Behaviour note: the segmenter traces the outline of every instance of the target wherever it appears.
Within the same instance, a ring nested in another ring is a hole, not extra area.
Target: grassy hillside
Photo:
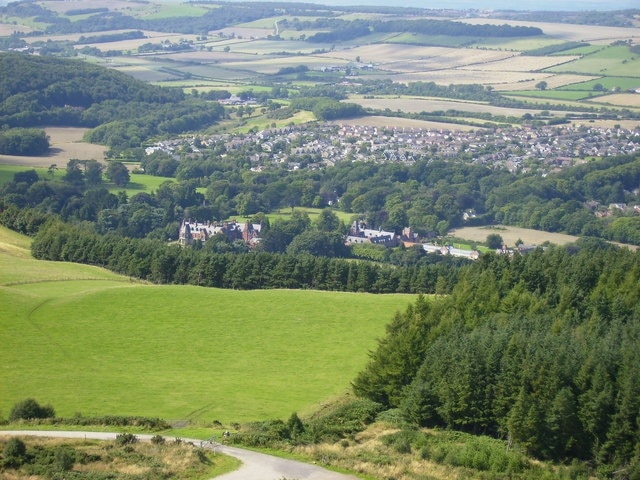
[[[367,359],[367,354],[396,311],[404,309],[414,296],[386,296],[308,291],[232,291],[180,286],[158,286],[141,284],[97,268],[72,264],[37,261],[28,256],[28,240],[4,229],[0,231],[0,344],[0,386],[0,416],[6,417],[13,403],[30,396],[55,407],[58,416],[111,414],[155,416],[171,420],[188,419],[225,422],[287,417],[294,411],[305,413],[324,401],[343,393]]]

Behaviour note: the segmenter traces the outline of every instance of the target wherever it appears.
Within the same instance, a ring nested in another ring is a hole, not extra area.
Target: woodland
[[[98,161],[70,162],[62,178],[41,178],[34,170],[21,173],[2,187],[1,223],[33,237],[32,253],[36,258],[93,264],[157,283],[185,283],[224,288],[304,288],[382,293],[403,292],[437,294],[433,300],[421,300],[392,321],[366,369],[354,380],[354,392],[386,409],[397,409],[410,425],[450,428],[504,438],[536,457],[559,461],[574,459],[590,462],[601,473],[623,470],[633,479],[640,467],[638,440],[638,307],[638,254],[609,245],[595,236],[638,242],[637,218],[621,216],[605,223],[584,210],[583,200],[623,201],[640,180],[639,159],[627,156],[602,159],[542,178],[523,177],[461,162],[418,161],[414,166],[347,164],[323,171],[241,173],[244,152],[221,157],[215,146],[207,154],[176,163],[161,153],[144,158],[145,171],[176,175],[156,191],[128,196],[107,191]],[[570,247],[550,247],[525,256],[483,255],[478,263],[425,254],[420,248],[390,250],[346,248],[341,241],[345,228],[322,198],[325,191],[339,194],[342,210],[365,213],[367,221],[394,230],[414,221],[418,212],[430,212],[424,229],[459,225],[459,210],[473,207],[487,223],[495,220],[558,231],[593,234]],[[165,244],[175,237],[182,217],[222,218],[243,213],[266,228],[259,251],[248,251],[245,245],[216,237],[191,249]],[[88,111],[116,103],[126,109],[127,99],[148,97],[158,90],[134,83],[140,92],[109,82],[110,93],[121,91],[129,95],[99,102],[100,80],[85,85]],[[290,219],[270,223],[262,211],[284,206],[309,206],[318,204],[326,208],[316,221],[295,210]],[[40,97],[51,107],[55,98],[70,99],[64,89],[49,87]],[[55,61],[63,78],[69,61]],[[79,82],[67,77],[61,81],[72,89]],[[31,77],[34,86],[40,83],[37,69]],[[115,75],[126,86],[130,80]],[[114,107],[113,119],[122,114]]]
[[[599,218],[589,205],[635,204],[640,186],[640,155],[621,155],[599,158],[547,174],[515,173],[459,158],[436,158],[427,153],[410,163],[345,162],[320,168],[251,170],[250,158],[261,146],[248,142],[229,150],[221,140],[184,150],[177,157],[164,152],[144,153],[152,141],[212,128],[240,110],[225,109],[217,100],[232,96],[225,91],[210,95],[148,84],[116,71],[78,60],[0,52],[0,79],[0,154],[32,155],[48,150],[44,125],[88,127],[85,140],[109,146],[106,162],[74,158],[62,172],[26,170],[0,186],[0,224],[32,237],[32,255],[38,259],[90,264],[158,284],[185,284],[234,289],[308,289],[379,293],[415,293],[424,295],[393,319],[352,386],[363,410],[351,415],[350,429],[330,431],[294,416],[287,422],[265,423],[235,441],[260,446],[273,442],[306,445],[322,440],[341,441],[382,414],[395,419],[409,451],[421,449],[426,457],[424,428],[488,435],[539,460],[583,465],[589,477],[640,479],[640,253],[612,245],[611,241],[640,246],[640,216],[623,210]],[[464,225],[462,211],[475,212],[468,225],[504,224],[577,235],[582,238],[569,246],[542,245],[527,255],[484,252],[477,261],[428,254],[420,247],[346,246],[343,239],[349,227],[336,213],[344,213],[373,227],[398,232],[409,225],[421,238],[446,243],[448,230]],[[70,22],[29,1],[4,6],[4,14],[42,16],[48,22],[47,33],[83,32],[83,42],[105,29],[146,29],[199,34],[212,28],[266,17],[279,4],[225,5],[199,18],[141,20],[97,8],[77,10],[88,18]],[[319,85],[290,90],[278,87],[238,93],[266,111],[313,112],[318,121],[365,116],[375,113],[345,100],[348,87]],[[387,81],[361,81],[358,94],[419,94],[514,105],[519,102],[480,85],[440,86],[425,81],[400,85]],[[262,239],[255,249],[220,235],[186,248],[174,244],[183,219],[224,220],[234,218],[261,225]],[[329,18],[330,33],[306,41],[337,41],[400,26]],[[136,163],[145,174],[168,178],[157,190],[128,195],[120,189],[131,181],[125,163]],[[460,35],[447,20],[402,23],[403,32],[440,29],[446,35]],[[539,35],[539,30],[505,27],[478,28],[473,34],[497,37]],[[286,8],[310,14],[317,6],[286,3]],[[300,165],[317,164],[320,154],[300,154]],[[283,208],[292,210],[288,217],[271,221],[267,214]],[[297,207],[321,209],[314,220]],[[498,478],[518,474],[505,464]],[[302,70],[280,70],[279,75],[306,75]],[[273,153],[292,147],[274,144]],[[305,135],[320,135],[311,125]]]

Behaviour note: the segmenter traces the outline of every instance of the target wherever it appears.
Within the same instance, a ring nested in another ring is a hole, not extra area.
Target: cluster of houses
[[[449,159],[466,158],[470,161],[516,172],[525,172],[535,168],[542,174],[561,169],[574,164],[576,159],[592,156],[602,157],[640,152],[640,129],[606,128],[573,125],[547,126],[532,128],[505,128],[493,130],[453,131],[441,129],[426,129],[322,123],[314,125],[303,125],[269,129],[254,133],[231,135],[196,136],[160,142],[147,148],[147,153],[159,150],[175,155],[186,150],[197,154],[201,149],[221,141],[229,153],[248,145],[260,145],[260,152],[252,153],[249,159],[254,171],[276,166],[293,170],[301,168],[316,169],[334,165],[342,160],[412,163],[421,158],[434,158]],[[301,162],[303,156],[313,156],[313,161]],[[275,144],[286,147],[274,149]]]
[[[451,246],[439,246],[429,243],[419,243],[418,235],[409,227],[404,228],[401,234],[380,229],[370,229],[361,221],[354,221],[345,239],[345,244],[349,245],[360,244],[371,244],[380,245],[391,248],[401,245],[410,246],[421,245],[425,252],[467,258],[473,260],[479,259],[480,253],[476,250],[464,250],[455,248]],[[222,234],[230,241],[241,240],[251,248],[260,242],[261,225],[247,222],[241,223],[234,220],[223,222],[201,222],[189,220],[183,220],[179,232],[178,243],[183,246],[191,246],[197,241],[204,242],[216,235]]]
[[[380,229],[369,229],[363,221],[354,221],[351,226],[344,242],[348,245],[368,243],[372,244],[381,245],[388,247],[395,247],[401,244],[415,244],[418,240],[417,234],[409,227],[405,227],[399,235],[394,232]]]
[[[594,201],[585,202],[586,207],[593,211],[594,215],[599,218],[609,217],[615,215],[616,213],[640,215],[640,205],[629,205],[625,203],[610,203],[607,208]],[[636,195],[640,194],[640,190],[633,191]]]

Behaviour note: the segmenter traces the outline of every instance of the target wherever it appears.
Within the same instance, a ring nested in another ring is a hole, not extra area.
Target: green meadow
[[[546,69],[545,72],[566,72],[613,76],[629,76],[629,72],[636,72],[640,71],[640,60],[627,46],[609,46],[596,51],[590,54],[585,55],[578,60]]]
[[[507,92],[503,93],[513,96],[524,97],[531,97],[548,100],[560,100],[577,101],[597,96],[603,94],[579,89],[575,90],[571,89],[555,89],[553,90],[526,90]]]
[[[601,77],[588,81],[559,87],[555,90],[573,90],[594,91],[594,86],[599,85],[608,90],[621,89],[619,90],[624,91],[635,88],[640,85],[640,72],[638,77]]]
[[[286,220],[290,218],[293,212],[293,211],[306,213],[313,222],[324,209],[305,207],[296,207],[295,209],[285,208],[281,208],[272,212],[267,214],[270,222],[280,219]],[[358,214],[345,212],[340,210],[330,210],[342,221],[348,226],[352,223],[352,218]]]
[[[163,177],[148,175],[137,173],[130,173],[130,180],[124,188],[115,185],[111,183],[105,184],[105,187],[112,193],[117,193],[123,191],[129,196],[142,192],[150,193],[157,190],[160,185],[168,181],[172,183],[176,179],[169,177]]]
[[[6,417],[12,405],[28,396],[53,406],[58,416],[137,415],[175,420],[237,422],[274,418],[286,419],[294,411],[303,415],[348,392],[351,379],[365,366],[368,354],[395,313],[404,310],[416,297],[409,295],[376,295],[330,292],[277,290],[235,291],[186,286],[147,285],[96,267],[34,260],[29,254],[27,238],[0,228],[0,374],[0,417]]]
[[[160,177],[142,174],[130,173],[130,182],[123,188],[108,182],[104,182],[104,187],[114,194],[123,191],[129,196],[135,195],[136,193],[145,192],[150,193],[157,190],[160,185],[167,181],[175,182],[175,179],[168,177]],[[14,175],[19,172],[34,170],[37,172],[40,178],[45,180],[55,178],[59,180],[65,175],[65,169],[59,169],[49,174],[48,168],[10,165],[0,165],[0,185],[13,181]]]

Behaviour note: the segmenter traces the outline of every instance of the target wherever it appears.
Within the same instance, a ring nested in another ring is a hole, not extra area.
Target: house
[[[438,253],[444,255],[448,255],[456,257],[467,258],[472,260],[476,260],[481,256],[477,250],[466,250],[455,248],[449,245],[444,245],[440,246],[428,243],[426,243],[421,246],[428,253]]]
[[[229,241],[242,240],[249,246],[253,246],[260,241],[261,224],[241,223],[235,221],[227,222],[208,222],[200,223],[197,221],[183,220],[179,232],[179,237],[178,241],[180,245],[191,245],[196,241],[206,242],[210,238],[218,234],[222,234],[226,236]]]
[[[345,243],[348,245],[360,243],[369,243],[393,247],[397,246],[399,243],[399,239],[395,232],[384,231],[380,229],[367,229],[364,222],[354,221],[346,238]]]

